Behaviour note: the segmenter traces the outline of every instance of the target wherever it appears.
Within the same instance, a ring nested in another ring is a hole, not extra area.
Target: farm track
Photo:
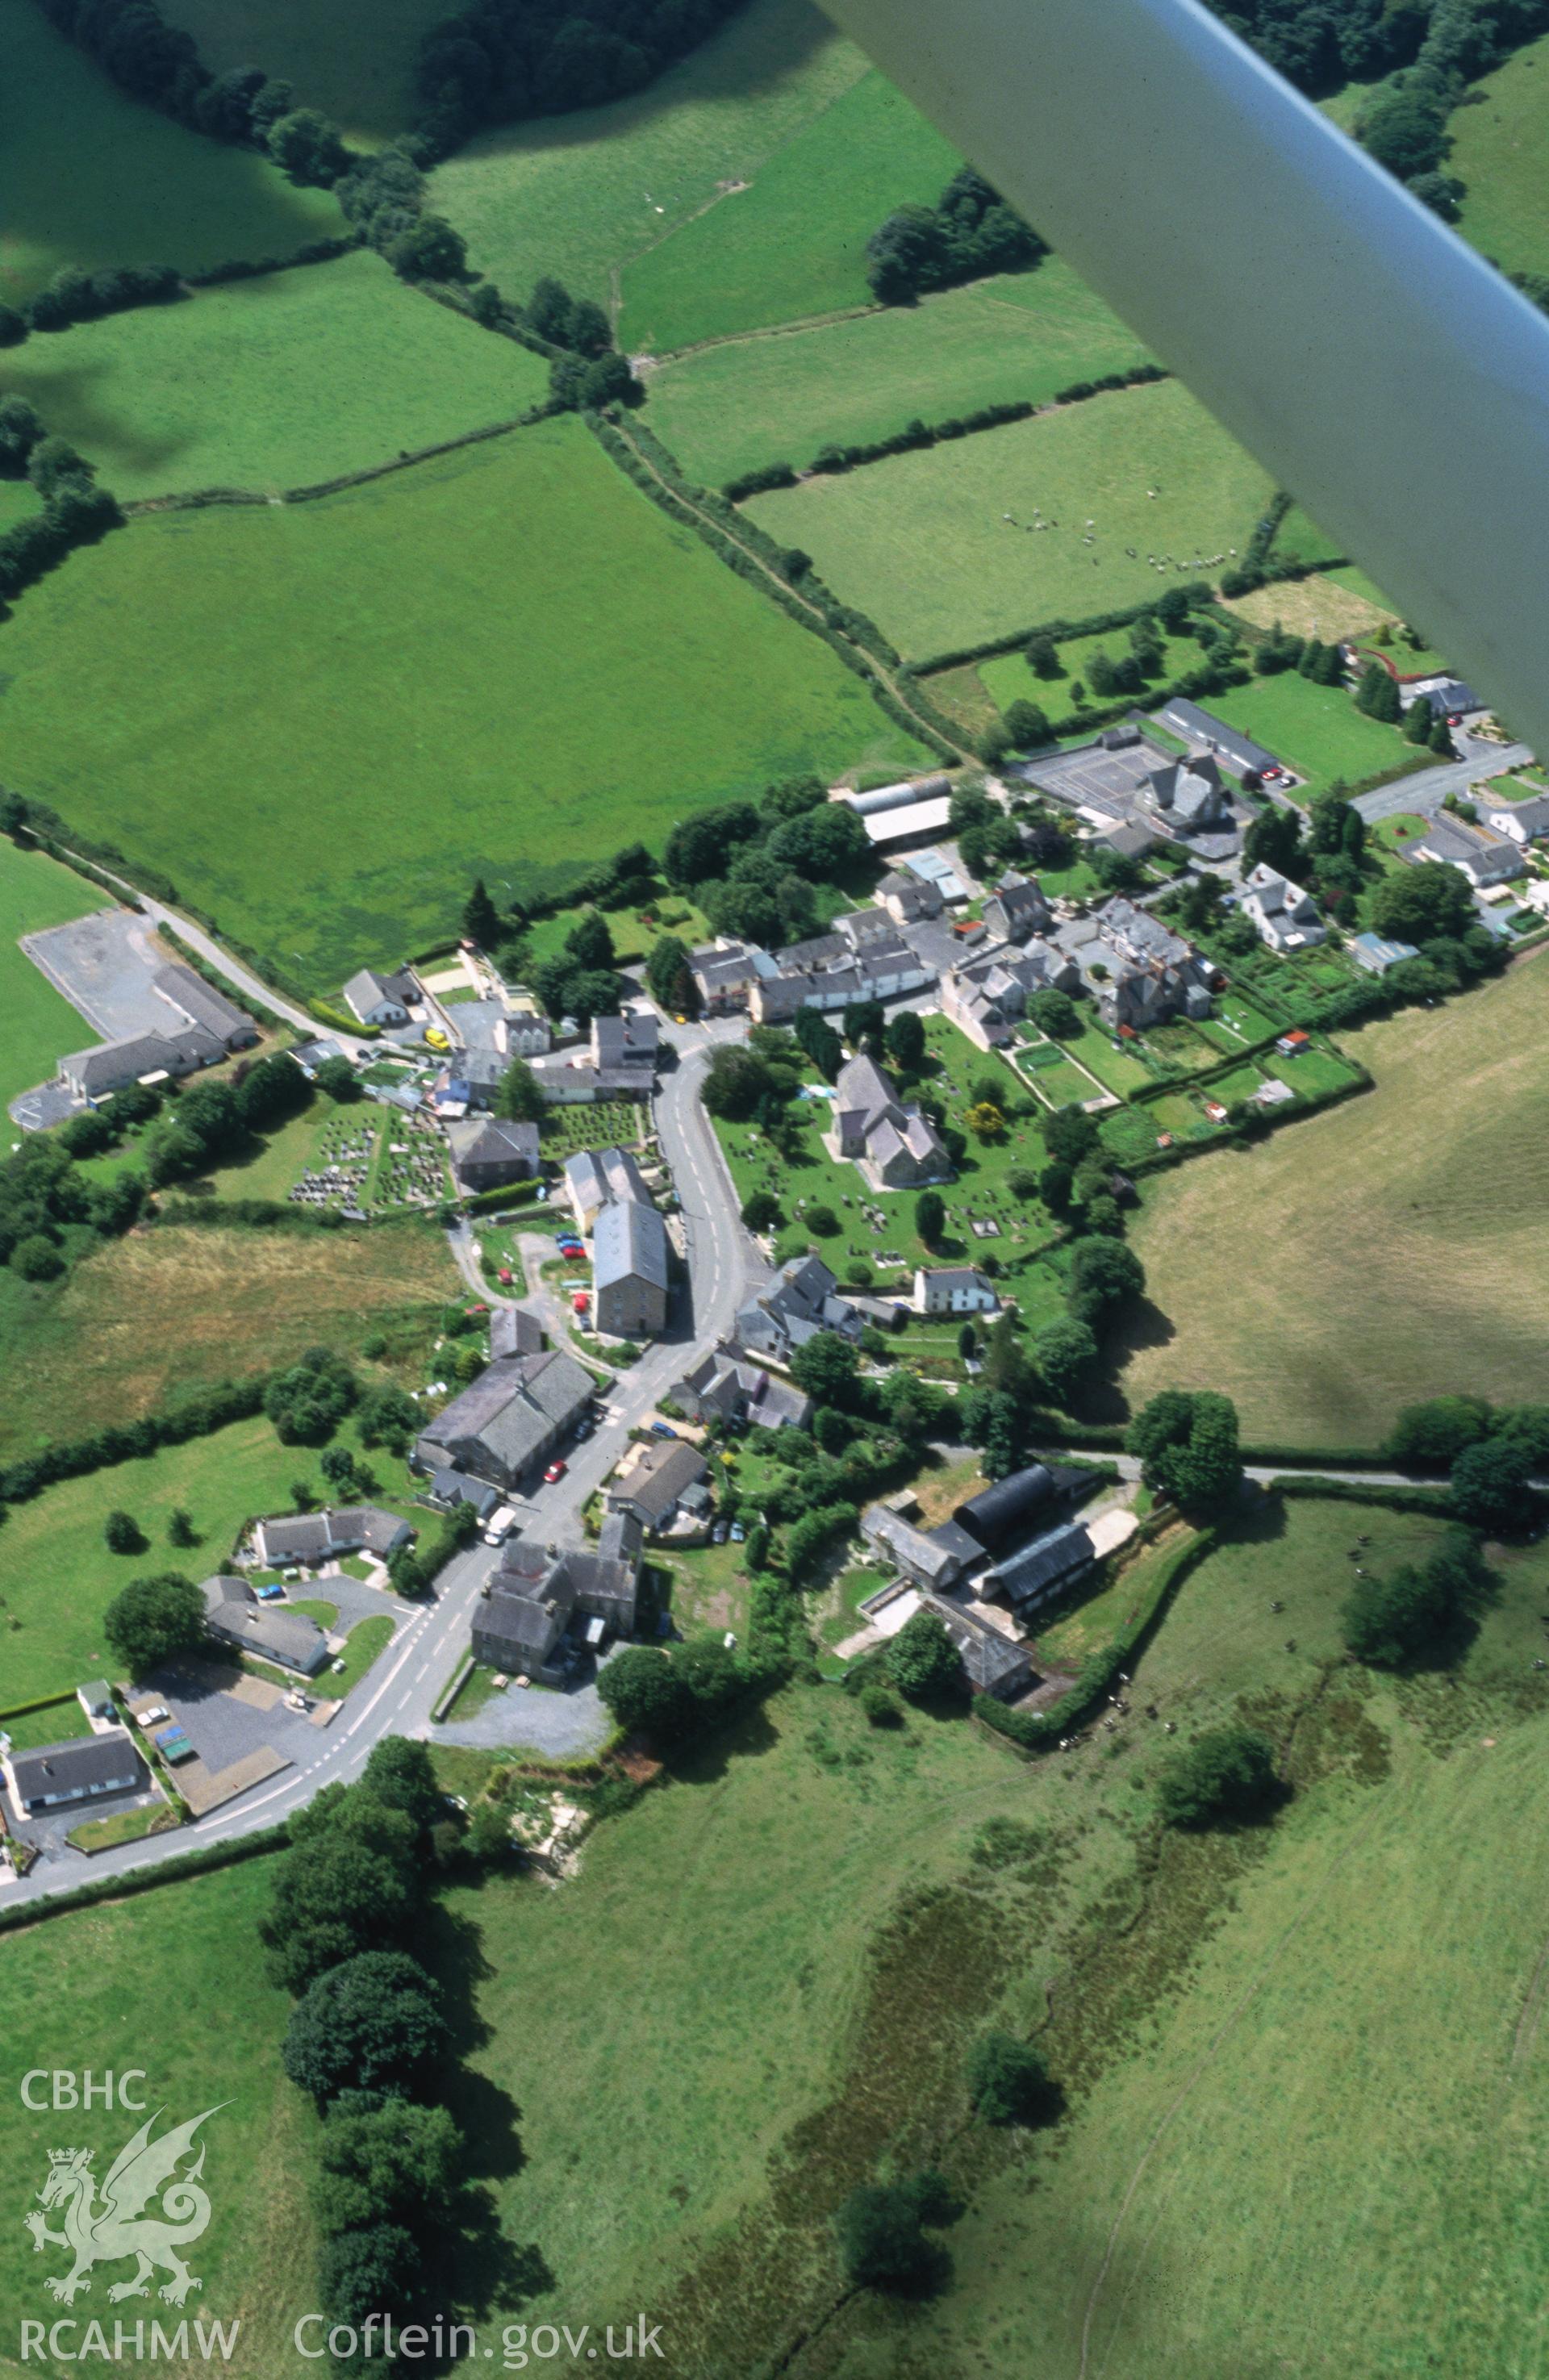
[[[672,504],[684,509],[711,538],[728,540],[756,571],[763,585],[781,601],[792,597],[801,608],[805,624],[826,638],[835,633],[818,606],[789,585],[754,548],[694,502],[693,498],[672,484],[632,437],[626,418],[617,425],[632,454]],[[959,764],[971,765],[975,756],[955,737],[944,739],[942,728],[925,719],[894,672],[853,640],[845,638],[846,648],[860,663],[863,674],[882,686],[917,728],[927,746],[940,740],[950,740]]]

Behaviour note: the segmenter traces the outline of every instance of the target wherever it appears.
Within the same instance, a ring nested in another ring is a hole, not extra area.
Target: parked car
[[[676,1439],[679,1434],[672,1426],[660,1419],[653,1422],[650,1427],[653,1433],[659,1437],[670,1439]]]
[[[726,1542],[730,1534],[729,1525],[725,1521],[716,1522],[712,1530],[712,1543],[719,1546]]]
[[[590,1301],[588,1293],[581,1291],[575,1293],[572,1299],[573,1309],[577,1315],[586,1316]]]
[[[583,1441],[589,1439],[596,1427],[595,1422],[584,1416],[575,1426],[574,1435],[576,1441]]]
[[[732,1523],[730,1529],[731,1541],[740,1543],[744,1541],[746,1533],[744,1525],[740,1521]]]
[[[157,1703],[138,1715],[138,1722],[141,1728],[148,1730],[170,1719],[171,1714],[167,1706]]]
[[[257,1588],[256,1594],[258,1601],[264,1602],[282,1598],[284,1595],[284,1587],[278,1583],[268,1583]]]
[[[556,1460],[546,1468],[544,1475],[545,1481],[551,1485],[563,1478],[566,1475],[567,1465],[563,1460]]]

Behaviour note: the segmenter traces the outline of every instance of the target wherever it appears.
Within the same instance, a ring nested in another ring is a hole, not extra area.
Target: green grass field
[[[54,1486],[10,1511],[0,1548],[0,1626],[6,1648],[6,1699],[22,1700],[71,1689],[112,1663],[100,1621],[108,1604],[133,1577],[171,1570],[202,1580],[226,1562],[238,1529],[249,1519],[292,1509],[291,1484],[306,1478],[321,1489],[315,1451],[282,1445],[268,1420],[256,1417],[206,1437]],[[149,1544],[142,1554],[109,1553],[102,1536],[105,1515],[115,1508],[132,1512]],[[407,1476],[402,1465],[380,1451],[365,1457],[379,1480],[379,1500],[403,1506]],[[169,1515],[179,1505],[189,1512],[201,1542],[192,1549],[173,1548],[165,1536]],[[343,1692],[348,1679],[332,1682]]]
[[[7,159],[5,222],[0,230],[0,302],[18,305],[67,263],[88,269],[124,264],[167,262],[185,270],[203,269],[231,258],[282,255],[344,228],[339,209],[328,192],[296,188],[260,156],[194,134],[122,94],[97,67],[56,34],[31,0],[0,0],[0,34],[6,71],[0,88],[0,150]]]
[[[729,182],[753,177],[769,156],[868,70],[865,59],[808,0],[752,0],[728,25],[641,94],[609,107],[495,129],[474,140],[432,176],[432,204],[464,232],[473,265],[491,274],[510,296],[524,298],[538,274],[551,272],[600,302],[617,301],[615,278],[624,262],[685,223]]]
[[[1459,228],[1467,238],[1507,271],[1549,271],[1549,193],[1543,169],[1549,77],[1549,37],[1523,46],[1475,86],[1478,101],[1457,110],[1447,126],[1454,143],[1446,169],[1468,185]]]
[[[904,653],[918,658],[1061,617],[1077,619],[1144,600],[1179,577],[1207,575],[1194,560],[1245,548],[1267,493],[1264,474],[1176,382],[1168,382],[1071,406],[1044,417],[750,500],[746,509],[779,542],[804,546],[840,597],[870,613]],[[1153,552],[1186,565],[1160,576],[1146,559]],[[1055,527],[1033,529],[1035,506]],[[1087,519],[1096,522],[1095,546],[1084,544]]]
[[[784,459],[803,468],[825,443],[863,443],[891,435],[916,417],[935,422],[986,404],[1020,400],[1042,403],[1070,382],[1125,369],[1144,359],[1144,348],[1060,260],[1049,257],[1032,275],[989,281],[926,298],[913,309],[893,308],[809,329],[717,345],[684,358],[651,376],[649,419],[693,477],[715,485],[756,466]]]
[[[873,71],[769,157],[746,188],[731,193],[625,266],[622,334],[630,348],[664,353],[746,330],[875,302],[865,276],[865,242],[896,206],[908,202],[932,204],[961,164],[961,156],[884,77]]]
[[[1310,782],[1303,791],[1314,795],[1337,777],[1351,786],[1393,774],[1415,762],[1414,747],[1406,745],[1398,729],[1361,712],[1346,688],[1317,686],[1292,670],[1209,698],[1209,710],[1293,765]]]
[[[189,2262],[203,2285],[179,2314],[155,2299],[109,2308],[104,2289],[132,2268],[99,2268],[93,2295],[73,2312],[104,2320],[110,2346],[116,2313],[132,2339],[134,2317],[160,2318],[169,2336],[182,2318],[241,2325],[227,2370],[243,2380],[264,2380],[293,2363],[292,2325],[316,2304],[316,2237],[306,2184],[315,2155],[318,2118],[282,2073],[279,2052],[290,2003],[265,1981],[255,1930],[272,1887],[273,1862],[263,1858],[122,1901],[53,1918],[6,1940],[0,2022],[26,2068],[146,2071],[130,2092],[168,2111],[157,2131],[218,2107],[200,2131],[212,2218]],[[91,2149],[100,2177],[146,2118],[99,2105],[70,2114],[17,2108],[5,2128],[0,2179],[18,2218],[4,2228],[0,2281],[17,2318],[50,2322],[62,2311],[43,2285],[64,2268],[56,2247],[37,2255],[19,2218],[45,2180],[49,2152],[70,2144]],[[47,2355],[35,2368],[54,2375],[69,2368]]]
[[[410,1387],[425,1383],[428,1351],[445,1305],[458,1294],[458,1279],[440,1232],[407,1222],[307,1236],[212,1229],[141,1232],[107,1244],[59,1282],[29,1285],[9,1269],[0,1269],[0,1336],[14,1359],[0,1373],[0,1460],[11,1460],[37,1446],[157,1410],[180,1388],[263,1370],[321,1342],[352,1352],[375,1332],[387,1336],[389,1366]]]
[[[548,366],[530,351],[487,333],[405,286],[374,254],[360,251],[333,261],[205,291],[180,306],[139,310],[75,328],[66,338],[33,338],[7,359],[6,386],[32,401],[54,433],[67,436],[95,461],[103,480],[122,500],[212,486],[272,491],[326,480],[517,415],[547,396]]]
[[[1136,1352],[1122,1378],[1135,1404],[1163,1386],[1216,1387],[1236,1397],[1248,1435],[1311,1445],[1374,1444],[1403,1403],[1446,1390],[1474,1390],[1505,1401],[1540,1397],[1549,1304],[1544,1184],[1536,1154],[1549,1112],[1549,1071],[1542,1026],[1549,978],[1530,960],[1500,980],[1436,1011],[1413,1011],[1340,1038],[1375,1075],[1378,1088],[1233,1160],[1231,1293],[1226,1293],[1206,1226],[1223,1195],[1216,1165],[1189,1166],[1157,1180],[1131,1237],[1147,1269],[1148,1294],[1176,1334]]]
[[[42,853],[18,850],[8,839],[0,838],[0,1105],[53,1075],[59,1056],[87,1046],[96,1038],[83,1018],[18,946],[18,937],[71,921],[107,905],[97,888]]]
[[[369,143],[409,129],[414,115],[413,67],[419,39],[450,12],[443,0],[381,0],[368,8],[355,0],[333,0],[323,7],[306,0],[169,0],[168,19],[193,35],[202,59],[216,74],[254,63],[294,84],[298,103],[317,107],[334,119],[350,137]]]
[[[574,417],[542,425],[307,506],[145,516],[32,590],[6,629],[7,767],[18,786],[172,874],[181,892],[287,972],[325,991],[367,962],[389,961],[451,930],[473,875],[529,892],[560,889],[589,862],[638,834],[655,841],[682,811],[799,771],[921,759],[837,659],[635,492]],[[240,798],[190,802],[189,790],[228,784],[237,766]]]

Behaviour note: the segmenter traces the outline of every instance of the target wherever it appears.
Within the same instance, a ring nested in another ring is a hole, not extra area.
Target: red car
[[[544,1474],[545,1481],[550,1484],[557,1482],[566,1475],[567,1465],[563,1461],[556,1461],[549,1465]]]

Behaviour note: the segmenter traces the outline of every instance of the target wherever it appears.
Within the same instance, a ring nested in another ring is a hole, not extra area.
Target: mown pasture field
[[[862,443],[890,436],[916,418],[934,423],[994,402],[1047,402],[1064,385],[1123,370],[1145,358],[1142,346],[1059,259],[1050,257],[1033,274],[998,278],[927,298],[914,309],[892,308],[769,337],[750,336],[700,349],[650,375],[649,420],[692,476],[715,486],[749,468],[782,460],[805,468],[824,443]]]
[[[328,0],[325,6],[309,0],[169,0],[168,18],[193,35],[203,61],[217,74],[254,63],[294,85],[297,103],[318,108],[336,121],[349,137],[369,146],[408,129],[414,119],[413,69],[419,41],[427,30],[452,12],[442,0]]]
[[[1347,688],[1317,685],[1292,671],[1262,677],[1210,698],[1208,709],[1291,764],[1309,781],[1301,795],[1315,796],[1337,778],[1351,787],[1417,765],[1416,748],[1406,744],[1398,729],[1361,711]]]
[[[327,480],[521,414],[548,395],[548,369],[541,358],[409,290],[375,254],[357,251],[338,260],[203,291],[178,306],[142,309],[75,327],[64,337],[32,339],[7,358],[6,386],[32,401],[52,431],[79,445],[122,500],[216,487],[272,492]]]
[[[23,2070],[145,2070],[148,2106],[168,2110],[157,2131],[218,2107],[200,2131],[212,2219],[188,2261],[203,2285],[179,2313],[151,2299],[110,2308],[104,2288],[134,2268],[99,2265],[93,2295],[74,2315],[103,2319],[111,2349],[114,2320],[144,2317],[148,2355],[152,2319],[171,2337],[182,2320],[240,2325],[226,2370],[237,2380],[265,2380],[294,2364],[293,2325],[315,2306],[317,2242],[307,2182],[316,2156],[318,2117],[282,2072],[279,2056],[290,2002],[265,1980],[256,1929],[272,1888],[275,1862],[262,1856],[235,1867],[163,1886],[143,1895],[53,1917],[6,1937],[0,2022]],[[64,2269],[57,2248],[38,2255],[19,2218],[46,2180],[49,2153],[70,2144],[90,2149],[101,2177],[145,2119],[118,2107],[33,2113],[17,2105],[0,2142],[0,2180],[18,2218],[4,2228],[0,2280],[16,2318],[51,2323],[62,2311],[44,2285]],[[39,2367],[52,2374],[69,2369],[48,2356]]]
[[[87,268],[165,262],[185,270],[201,270],[229,259],[287,255],[309,241],[335,235],[344,229],[340,210],[329,192],[296,188],[258,154],[203,139],[123,95],[95,65],[58,36],[31,0],[0,0],[0,40],[6,64],[0,92],[0,149],[6,160],[5,222],[0,227],[0,303],[25,302],[65,264]]]
[[[250,1518],[294,1510],[292,1483],[306,1479],[320,1502],[323,1492],[315,1451],[281,1444],[272,1424],[261,1416],[50,1487],[30,1501],[11,1507],[0,1550],[0,1622],[6,1648],[6,1700],[23,1701],[72,1689],[84,1679],[102,1675],[112,1660],[101,1623],[107,1607],[134,1577],[169,1571],[203,1580],[226,1563],[238,1531]],[[403,1508],[408,1483],[405,1466],[380,1451],[360,1456],[379,1479],[378,1501]],[[117,1508],[132,1513],[149,1545],[141,1553],[109,1552],[103,1533],[107,1513]],[[178,1506],[189,1512],[200,1543],[182,1551],[168,1544],[168,1521]],[[358,1453],[358,1439],[346,1428],[339,1438]]]
[[[622,333],[627,346],[660,354],[751,329],[876,303],[865,277],[865,240],[893,209],[905,202],[932,204],[961,164],[960,155],[885,78],[872,71],[771,155],[747,188],[731,192],[624,267]]]
[[[746,510],[780,543],[803,546],[841,599],[872,614],[905,655],[918,659],[1061,617],[1075,620],[1147,600],[1173,582],[1206,575],[1211,557],[1245,548],[1269,492],[1263,471],[1175,381],[1092,398],[1004,428],[750,499]],[[1161,573],[1147,561],[1152,553],[1179,565]],[[1053,527],[1033,528],[1036,507]]]
[[[221,928],[319,990],[447,934],[474,875],[515,892],[563,890],[587,864],[638,836],[654,843],[684,810],[798,771],[921,759],[835,656],[635,491],[574,417],[544,423],[310,504],[144,516],[71,562],[22,601],[4,632],[8,770],[22,791],[52,802],[71,823],[163,868]]]
[[[155,1412],[180,1390],[282,1364],[320,1342],[351,1352],[378,1331],[387,1335],[391,1358],[411,1387],[429,1377],[423,1361],[445,1305],[458,1294],[458,1281],[442,1234],[411,1220],[381,1227],[309,1233],[198,1228],[157,1230],[105,1244],[59,1282],[28,1284],[10,1269],[0,1271],[0,1336],[13,1359],[0,1376],[0,1461],[15,1459],[37,1446]],[[233,1197],[264,1194],[235,1172],[222,1184]]]
[[[639,95],[608,107],[494,129],[473,140],[432,176],[431,201],[468,239],[471,265],[490,274],[511,298],[525,298],[539,273],[555,273],[578,293],[617,306],[616,277],[624,263],[715,201],[722,186],[752,177],[774,152],[869,70],[863,54],[841,37],[810,0],[753,0],[731,22]]]
[[[1454,145],[1445,170],[1468,185],[1459,227],[1466,238],[1507,271],[1549,272],[1549,193],[1543,167],[1548,105],[1544,86],[1549,78],[1549,36],[1520,48],[1472,89],[1468,105],[1458,109],[1447,123]]]
[[[1149,1331],[1122,1373],[1126,1394],[1136,1406],[1163,1386],[1219,1388],[1237,1399],[1247,1436],[1313,1446],[1376,1444],[1401,1405],[1442,1391],[1476,1391],[1504,1401],[1543,1399],[1549,1311],[1548,1199],[1540,1156],[1549,1120],[1549,1067],[1543,1026],[1549,976],[1529,958],[1501,979],[1433,1011],[1414,1010],[1341,1037],[1342,1046],[1372,1070],[1377,1088],[1228,1161],[1184,1166],[1151,1185],[1131,1239],[1146,1268],[1149,1298],[1169,1328]],[[1223,1250],[1230,1251],[1230,1286],[1223,1284]]]
[[[0,838],[0,1108],[19,1093],[50,1077],[60,1056],[91,1044],[92,1029],[18,945],[18,937],[68,922],[108,905],[96,888],[42,853],[19,850],[7,839]]]

